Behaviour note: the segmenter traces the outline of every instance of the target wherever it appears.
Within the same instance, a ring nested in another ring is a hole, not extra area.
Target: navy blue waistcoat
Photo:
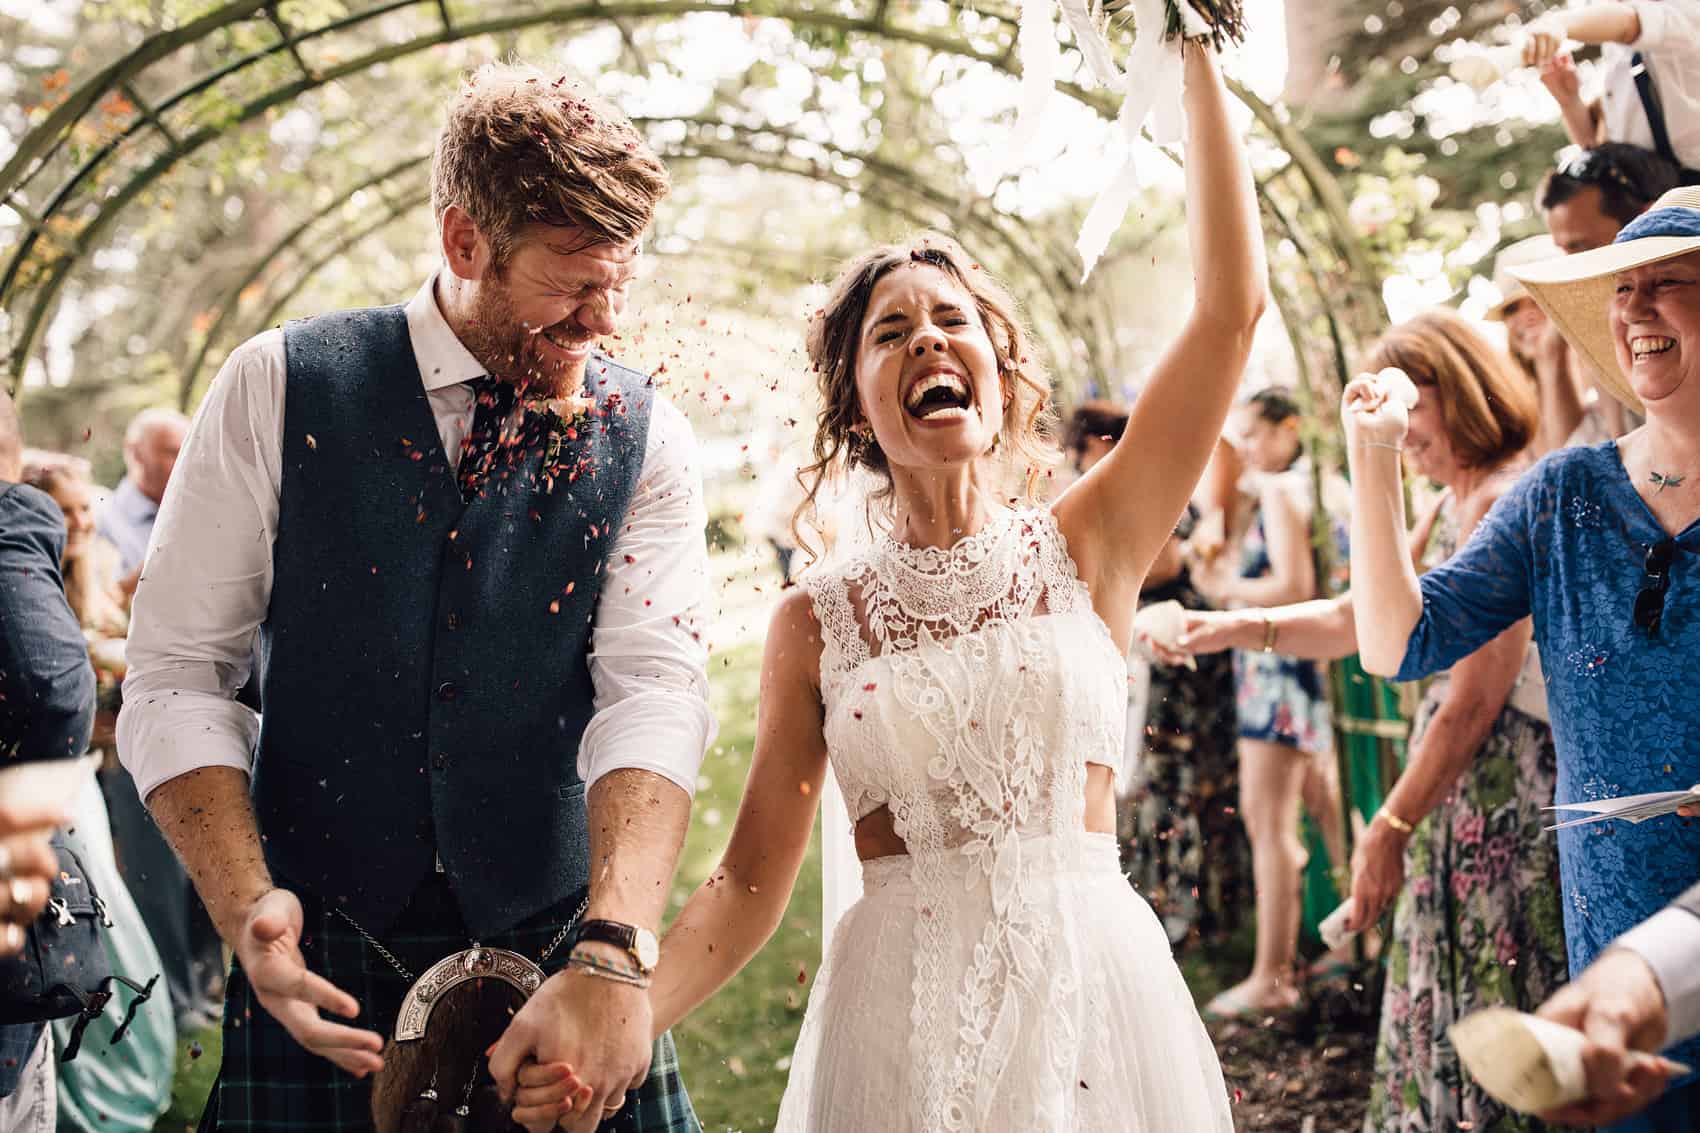
[[[649,379],[595,355],[588,368],[597,410],[554,452],[548,477],[542,445],[523,452],[465,506],[445,456],[415,361],[403,307],[337,312],[287,326],[282,472],[270,607],[261,629],[262,727],[252,780],[267,864],[281,877],[344,909],[371,932],[387,927],[440,858],[469,930],[490,935],[568,898],[587,883],[589,857],[583,784],[576,770],[578,745],[594,708],[587,649],[604,567],[642,471],[652,398]]]

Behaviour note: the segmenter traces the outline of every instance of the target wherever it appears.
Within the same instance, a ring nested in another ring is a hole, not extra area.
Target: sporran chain
[[[400,976],[411,984],[418,978],[406,968],[392,952],[370,934],[340,907],[332,910],[355,930]],[[537,962],[540,967],[545,963],[571,932],[588,909],[590,897],[587,893],[574,913],[562,926],[555,936],[539,955]],[[475,941],[472,947],[478,947]]]

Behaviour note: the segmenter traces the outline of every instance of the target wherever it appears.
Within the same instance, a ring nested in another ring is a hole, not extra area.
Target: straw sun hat
[[[1489,321],[1501,322],[1512,305],[1529,296],[1521,281],[1511,274],[1511,269],[1531,263],[1557,258],[1563,254],[1549,235],[1539,234],[1505,246],[1494,259],[1492,284],[1502,298],[1482,316]]]
[[[1622,229],[1610,245],[1556,259],[1514,267],[1509,273],[1524,283],[1530,293],[1567,340],[1591,362],[1603,389],[1637,412],[1644,410],[1619,366],[1609,320],[1616,273],[1700,250],[1700,187],[1683,187],[1666,192],[1644,213]]]

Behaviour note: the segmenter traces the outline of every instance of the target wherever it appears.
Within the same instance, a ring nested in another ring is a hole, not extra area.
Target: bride
[[[1112,789],[1123,746],[1127,644],[1141,580],[1195,488],[1233,399],[1265,299],[1265,272],[1252,185],[1212,53],[1189,43],[1184,52],[1190,242],[1196,265],[1196,303],[1182,333],[1154,369],[1117,448],[1048,509],[1009,508],[999,486],[1004,471],[1026,469],[1029,489],[1052,447],[1042,426],[1048,383],[1008,295],[951,240],[937,236],[870,251],[849,264],[811,326],[808,345],[825,404],[816,433],[817,473],[849,460],[888,486],[891,530],[835,568],[814,570],[779,605],[766,638],[756,748],[737,823],[719,867],[695,893],[665,938],[651,993],[656,1030],[673,1025],[734,976],[778,926],[804,855],[829,761],[851,812],[865,893],[840,922],[811,996],[776,1128],[791,1131],[1085,1130],[1228,1131],[1232,1126],[1221,1070],[1155,914],[1119,874]]]

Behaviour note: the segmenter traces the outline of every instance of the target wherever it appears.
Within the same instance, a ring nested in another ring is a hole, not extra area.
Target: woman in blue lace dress
[[[1556,798],[1561,803],[1680,788],[1700,782],[1700,694],[1692,680],[1700,650],[1700,250],[1700,190],[1677,190],[1620,233],[1614,246],[1522,270],[1532,294],[1624,402],[1646,407],[1647,424],[1617,441],[1554,452],[1501,498],[1457,557],[1418,579],[1404,548],[1398,452],[1407,432],[1407,408],[1390,383],[1363,376],[1348,386],[1343,405],[1353,476],[1353,598],[1363,663],[1369,671],[1411,680],[1450,666],[1531,613],[1545,672],[1558,764]],[[1558,831],[1563,906],[1571,971],[1580,971],[1618,935],[1652,915],[1700,878],[1700,821],[1671,815],[1637,824],[1606,822]],[[1677,1080],[1645,1114],[1610,1127],[1620,1133],[1685,1133],[1700,1124],[1700,1084],[1691,1076]],[[1689,238],[1642,245],[1637,266],[1601,273],[1595,260],[1628,242],[1675,235]],[[1700,1041],[1672,1047],[1672,1057],[1693,1064],[1700,1055]]]

